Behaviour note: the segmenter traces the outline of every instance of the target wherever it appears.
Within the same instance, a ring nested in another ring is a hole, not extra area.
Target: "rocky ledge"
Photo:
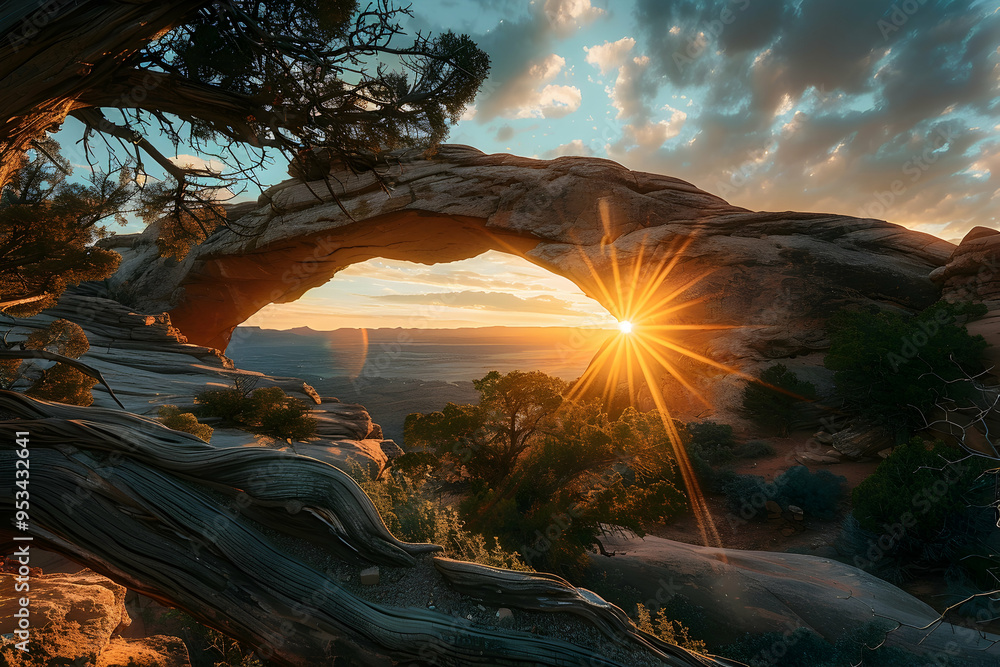
[[[276,386],[310,406],[312,415],[318,422],[317,437],[307,442],[283,443],[235,429],[217,428],[211,442],[219,447],[260,445],[286,448],[344,467],[349,466],[351,460],[366,464],[376,473],[383,468],[396,448],[390,441],[383,441],[381,430],[362,405],[342,403],[335,397],[321,397],[301,379],[265,375],[258,372],[239,369],[217,349],[188,343],[186,337],[174,327],[166,314],[144,315],[111,299],[96,295],[104,293],[99,285],[88,285],[65,293],[56,306],[30,318],[6,318],[0,325],[0,333],[5,333],[7,345],[15,344],[59,318],[79,324],[88,337],[90,348],[79,360],[100,371],[129,412],[156,419],[159,407],[170,404],[187,411],[195,408],[194,397],[203,390],[231,388],[237,380],[258,387]],[[98,384],[93,390],[95,407],[118,408],[104,387]],[[33,362],[27,376],[14,388],[25,389],[49,362]]]

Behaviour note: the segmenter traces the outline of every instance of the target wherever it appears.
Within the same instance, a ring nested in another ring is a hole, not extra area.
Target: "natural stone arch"
[[[169,311],[174,324],[194,343],[224,348],[233,329],[266,304],[293,301],[351,264],[378,256],[433,264],[471,257],[490,249],[511,252],[570,280],[619,318],[636,292],[648,291],[646,322],[742,326],[734,329],[676,333],[677,340],[727,364],[748,369],[769,359],[812,353],[825,348],[824,321],[842,305],[871,304],[906,310],[922,309],[939,298],[940,290],[927,275],[946,262],[955,246],[945,241],[883,221],[817,213],[748,212],[677,178],[628,170],[615,162],[595,158],[567,157],[546,161],[501,154],[488,156],[468,146],[443,146],[430,158],[415,152],[391,154],[380,175],[389,192],[382,191],[373,172],[356,173],[342,165],[333,165],[327,180],[304,182],[292,178],[265,191],[257,201],[230,209],[231,229],[220,229],[180,262],[159,257],[153,238],[155,232],[114,242],[126,258],[113,281],[142,296],[136,306],[147,312]],[[672,296],[678,301],[696,301],[698,305],[668,313],[662,302]],[[672,267],[667,280],[660,280],[663,265]],[[702,378],[710,394],[718,382]]]

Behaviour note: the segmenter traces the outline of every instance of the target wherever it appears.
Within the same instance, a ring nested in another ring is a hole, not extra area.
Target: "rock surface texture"
[[[1000,636],[945,622],[938,624],[939,614],[928,605],[900,589],[857,568],[830,559],[801,554],[708,548],[650,536],[643,538],[612,536],[606,540],[605,548],[615,551],[615,557],[591,556],[599,567],[619,573],[622,584],[638,589],[652,603],[699,610],[714,645],[737,641],[746,633],[787,632],[802,628],[810,629],[832,643],[861,626],[875,621],[894,631],[887,633],[885,642],[925,656],[929,665],[943,659],[945,663],[981,666],[1000,664]]]
[[[678,333],[674,337],[722,362],[749,369],[769,359],[804,355],[825,348],[823,323],[837,308],[849,304],[874,304],[907,310],[920,309],[939,299],[940,289],[927,275],[946,263],[954,248],[951,243],[883,221],[817,213],[754,212],[732,205],[677,178],[631,171],[609,160],[579,157],[543,161],[503,154],[488,155],[468,146],[445,145],[430,159],[418,153],[392,155],[379,171],[390,193],[381,190],[372,171],[358,174],[335,165],[327,181],[285,181],[264,192],[255,204],[242,204],[230,211],[231,229],[220,229],[181,261],[160,257],[152,234],[116,238],[111,245],[125,256],[113,288],[137,295],[139,308],[147,312],[169,311],[173,323],[194,343],[224,349],[234,328],[267,304],[292,302],[352,264],[376,257],[437,264],[472,257],[491,249],[515,254],[569,279],[616,316],[650,324],[741,325],[736,329]]]
[[[124,605],[126,588],[91,570],[84,570],[73,574],[43,574],[36,571],[30,578],[31,639],[29,644],[30,652],[24,653],[5,643],[3,653],[4,663],[16,667],[82,664],[102,667],[191,667],[184,642],[175,637],[158,636],[141,639],[127,640],[117,635],[132,623]],[[5,619],[13,618],[18,599],[25,594],[15,592],[15,574],[0,574],[0,611]]]
[[[309,455],[345,468],[351,458],[369,466],[377,473],[389,460],[382,448],[380,430],[363,406],[320,397],[321,403],[315,404],[316,392],[300,379],[268,376],[258,372],[239,369],[216,349],[191,344],[171,323],[170,316],[140,314],[110,299],[92,295],[101,292],[95,285],[83,289],[67,292],[55,307],[31,318],[9,318],[0,325],[0,333],[6,332],[6,343],[15,344],[60,318],[79,324],[89,339],[90,349],[79,359],[101,372],[129,412],[155,419],[160,406],[171,404],[185,412],[195,408],[194,397],[202,391],[232,387],[238,377],[259,387],[277,386],[305,403],[317,421],[317,438],[307,443],[294,443],[285,447],[294,451],[308,450]],[[210,443],[220,447],[250,445],[284,445],[264,436],[257,436],[235,429],[217,428]],[[103,387],[98,385],[93,390],[95,407],[118,407]],[[14,387],[22,391],[48,362],[33,361],[24,381]]]

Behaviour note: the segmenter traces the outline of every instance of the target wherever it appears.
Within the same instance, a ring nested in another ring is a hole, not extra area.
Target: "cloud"
[[[636,41],[630,37],[626,37],[614,42],[605,41],[603,45],[597,45],[583,48],[586,53],[586,62],[599,68],[602,75],[621,66],[625,61],[630,51],[634,48]]]
[[[542,276],[548,278],[552,276],[545,270],[529,266],[526,272],[519,265],[525,261],[520,258],[513,258],[511,268],[492,275],[479,271],[456,268],[453,264],[430,268],[401,261],[383,260],[372,260],[352,265],[337,273],[337,279],[359,278],[411,285],[428,285],[491,290],[555,291],[554,287],[539,282]],[[506,256],[499,253],[491,253],[487,260],[492,264],[501,264]],[[476,260],[465,260],[459,263],[470,263]]]
[[[560,145],[555,148],[545,152],[542,157],[546,159],[551,159],[563,156],[591,156],[595,154],[581,139],[575,139],[570,142]]]
[[[499,142],[504,142],[508,141],[515,136],[515,130],[509,124],[503,124],[498,130],[495,136],[495,140]]]
[[[484,105],[482,119],[499,116],[510,118],[560,118],[578,109],[582,100],[581,92],[577,87],[549,83],[561,72],[565,64],[565,58],[553,53],[534,62],[522,73],[502,83]]]
[[[590,47],[584,47],[587,62],[597,67],[603,75],[617,67],[618,72],[614,84],[605,88],[612,106],[617,109],[617,119],[638,119],[644,124],[648,121],[650,114],[648,104],[658,91],[660,84],[656,77],[652,75],[651,59],[647,55],[630,56],[636,44],[635,39],[626,37],[612,43],[608,42]]]
[[[744,0],[636,0],[636,45],[629,50],[609,95],[624,124],[617,139],[608,140],[608,155],[632,168],[680,176],[739,205],[758,210],[817,210],[884,219],[957,237],[976,224],[1000,226],[998,196],[996,116],[1000,115],[1000,58],[995,37],[1000,31],[1000,13],[977,0],[915,4],[912,12],[866,0],[804,0],[799,4],[748,2]],[[686,118],[662,118],[650,108],[671,93],[687,95]],[[630,63],[645,55],[650,59],[643,72]]]
[[[416,294],[396,294],[372,296],[368,298],[387,303],[425,305],[442,305],[454,308],[477,310],[529,313],[542,313],[550,315],[580,316],[584,314],[571,308],[571,303],[552,296],[539,296],[523,298],[504,292],[491,292],[463,291]]]
[[[560,118],[579,108],[582,98],[578,87],[554,82],[554,78],[561,72],[566,60],[554,52],[556,41],[567,37],[577,29],[605,14],[603,10],[591,6],[590,0],[539,0],[528,5],[529,15],[501,21],[489,31],[472,36],[478,46],[491,57],[491,72],[476,98],[476,120],[484,124],[498,117],[513,118]]]
[[[180,154],[176,156],[168,158],[174,164],[184,168],[205,169],[218,173],[226,172],[227,168],[223,163],[216,159],[207,160],[203,157],[186,154]]]
[[[592,7],[589,0],[546,0],[543,7],[543,14],[548,20],[554,31],[564,36],[592,21],[605,13],[602,9]]]

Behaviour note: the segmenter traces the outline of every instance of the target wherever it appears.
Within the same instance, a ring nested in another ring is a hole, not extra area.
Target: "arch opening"
[[[243,366],[271,373],[313,377],[388,378],[415,380],[433,378],[448,382],[470,381],[492,370],[538,370],[570,381],[580,377],[604,342],[616,332],[617,321],[600,303],[583,293],[573,282],[512,254],[491,250],[472,258],[435,264],[378,258],[352,264],[293,303],[267,305],[234,331],[227,354]],[[267,338],[290,347],[279,357],[267,354]]]

